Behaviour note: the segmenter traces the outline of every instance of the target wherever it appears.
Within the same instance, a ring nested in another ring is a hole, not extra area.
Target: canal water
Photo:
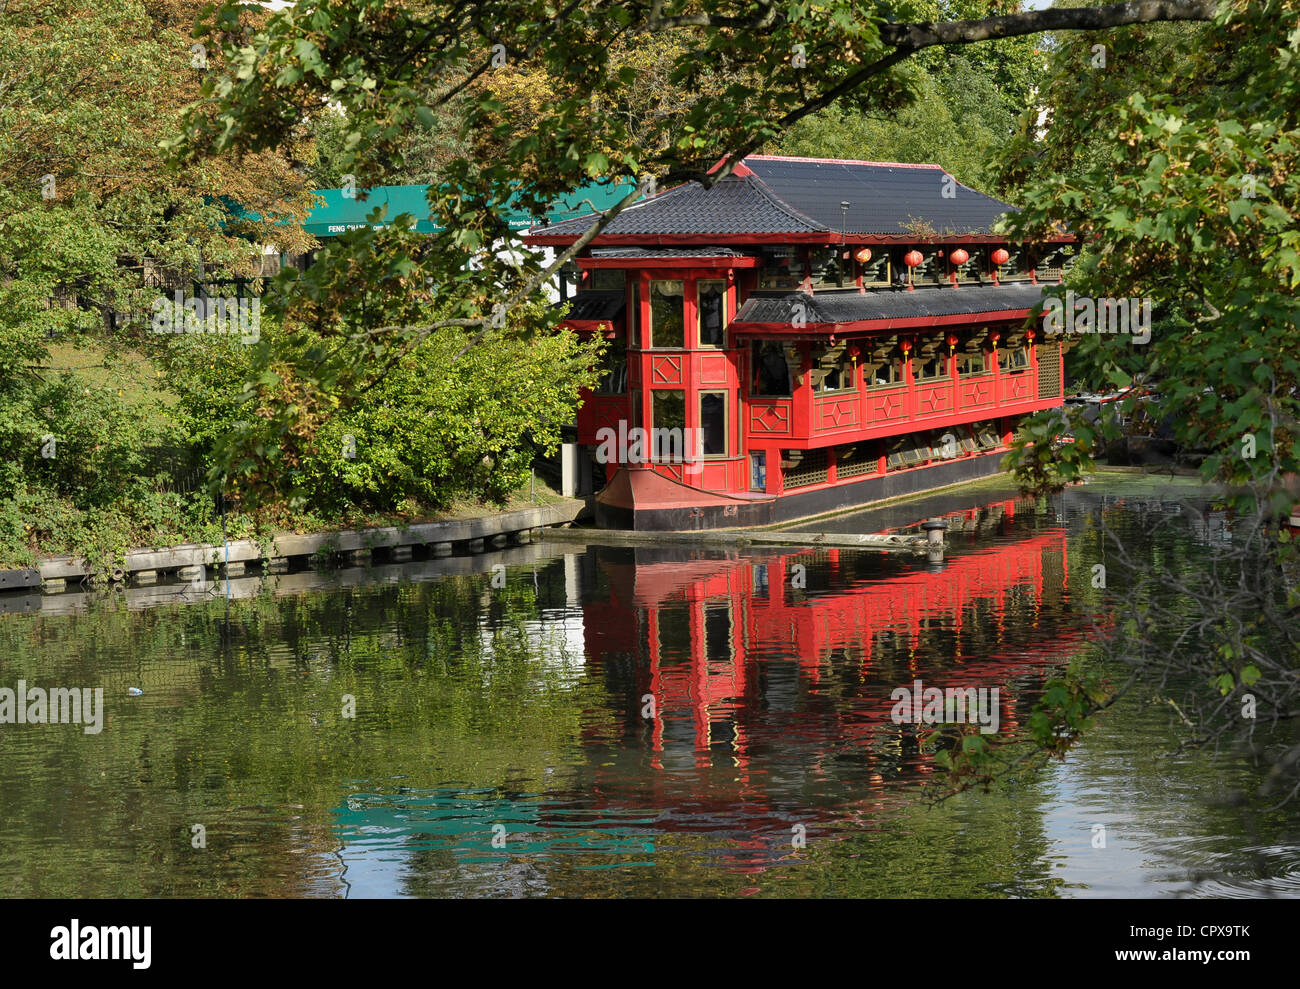
[[[79,724],[0,724],[0,892],[7,896],[818,896],[1059,897],[1300,895],[1300,807],[1274,809],[1252,796],[1262,772],[1237,751],[1172,754],[1184,734],[1173,710],[1132,696],[1108,711],[1070,757],[1009,786],[953,795],[913,725],[894,723],[892,692],[902,686],[997,688],[998,731],[1015,734],[1063,663],[1089,657],[1120,587],[1092,588],[1092,564],[1106,559],[1103,526],[1157,567],[1194,568],[1226,530],[1197,487],[1110,475],[1047,502],[1020,499],[1000,481],[824,523],[839,532],[898,530],[940,513],[951,523],[944,559],[840,550],[707,551],[546,542],[460,563],[459,575],[426,563],[326,574],[294,574],[228,587],[43,598],[33,612],[0,615],[0,686],[103,688],[103,731],[89,735]]]

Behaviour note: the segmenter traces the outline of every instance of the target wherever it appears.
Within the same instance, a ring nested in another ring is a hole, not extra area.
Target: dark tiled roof
[[[577,321],[614,321],[622,316],[625,305],[625,295],[621,292],[602,292],[590,291],[580,293],[569,300],[570,309],[565,319]]]
[[[947,172],[938,166],[779,158],[752,156],[743,162],[783,201],[837,234],[843,221],[847,233],[872,234],[897,234],[905,232],[912,218],[926,222],[942,235],[946,232],[961,234],[986,232],[995,220],[1013,207],[955,181]],[[839,203],[847,201],[851,206],[843,212]]]
[[[629,207],[619,214],[602,233],[612,235],[670,235],[775,233],[817,233],[825,228],[778,200],[762,183],[751,176],[727,176],[709,191],[693,182],[674,188]],[[581,236],[591,224],[591,218],[578,218],[549,226],[532,228],[533,234]]]
[[[747,252],[728,247],[674,248],[630,248],[593,248],[590,255],[595,258],[639,259],[644,258],[686,258],[709,257],[747,257]]]
[[[986,234],[996,219],[1014,208],[958,182],[939,166],[751,156],[732,174],[708,191],[692,181],[625,208],[603,232],[601,236],[742,236],[748,234],[812,234],[905,235],[915,220],[930,226],[939,235]],[[532,235],[579,237],[591,225],[592,215],[530,229]]]
[[[875,320],[902,319],[979,314],[1010,310],[1029,310],[1040,300],[1045,286],[1031,283],[1015,283],[998,286],[971,286],[959,288],[921,288],[913,290],[882,290],[863,294],[856,292],[825,292],[814,295],[799,293],[752,295],[740,309],[732,326],[740,330],[740,324],[764,324],[789,323],[799,311],[794,308],[798,303],[805,307],[802,314],[808,324],[828,324]]]

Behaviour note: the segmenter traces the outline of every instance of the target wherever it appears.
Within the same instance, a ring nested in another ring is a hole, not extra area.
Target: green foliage
[[[723,155],[758,151],[817,108],[835,107],[828,120],[892,114],[924,97],[935,121],[914,153],[929,156],[942,128],[965,134],[965,145],[942,160],[968,180],[1034,82],[1033,50],[1028,39],[920,55],[911,70],[881,33],[888,21],[977,17],[1015,4],[921,0],[864,9],[850,2],[775,7],[707,1],[699,10],[724,21],[708,26],[675,19],[684,9],[582,1],[560,16],[535,0],[440,4],[361,0],[295,5],[270,13],[233,2],[205,8],[197,32],[210,64],[204,72],[191,68],[188,28],[200,8],[187,0],[70,3],[16,0],[0,24],[0,402],[12,443],[10,460],[25,462],[47,406],[72,419],[62,427],[84,465],[32,465],[45,495],[140,523],[179,518],[153,497],[168,486],[146,465],[148,445],[178,438],[165,413],[137,415],[136,429],[117,428],[123,413],[87,392],[75,411],[37,371],[50,335],[104,336],[110,313],[140,314],[151,296],[126,269],[146,257],[183,277],[201,262],[231,274],[247,269],[256,250],[242,236],[302,249],[303,174],[314,158],[301,145],[314,132],[317,177],[429,181],[441,236],[416,238],[405,225],[354,232],[323,248],[307,273],[285,272],[264,301],[269,332],[247,350],[215,338],[113,339],[144,347],[170,371],[185,445],[244,506],[315,505],[321,512],[443,503],[453,490],[499,498],[520,476],[531,446],[551,447],[595,355],[566,336],[550,341],[558,316],[538,302],[543,260],[509,249],[505,208],[535,211],[592,180],[655,177],[664,183],[700,177]],[[140,489],[128,495],[90,470],[111,454],[139,477]],[[59,192],[44,198],[39,178],[54,174]],[[357,440],[357,458],[342,457],[342,436]]]
[[[1040,412],[1023,419],[1002,462],[1002,469],[1012,474],[1022,493],[1030,495],[1056,494],[1069,485],[1077,482],[1095,468],[1095,459],[1104,440],[1114,439],[1119,432],[1112,403],[1106,412],[1091,422],[1084,418],[1082,409],[1067,407]]]
[[[127,401],[115,389],[87,386],[70,372],[40,378],[28,388],[0,393],[0,447],[13,453],[0,462],[0,484],[8,497],[0,501],[0,561],[31,566],[40,555],[86,555],[95,566],[105,566],[131,547],[164,541],[180,532],[195,532],[212,517],[207,495],[178,493],[174,488],[170,452],[182,439],[155,396],[146,402]]]
[[[394,509],[408,499],[424,505],[443,506],[456,494],[471,493],[499,503],[528,480],[535,452],[554,453],[560,441],[560,426],[571,419],[578,383],[594,384],[593,349],[570,334],[557,334],[530,342],[500,338],[482,341],[459,360],[451,360],[469,341],[466,331],[446,327],[394,365],[382,382],[345,413],[330,419],[316,435],[311,454],[303,458],[301,472],[290,472],[286,481],[296,488],[294,497],[330,508],[355,504]],[[355,442],[355,458],[342,455]]]
[[[1012,226],[1021,237],[1066,225],[1088,245],[1066,285],[1091,298],[1151,298],[1155,314],[1151,343],[1137,346],[1125,335],[1087,335],[1071,353],[1071,372],[1087,389],[1106,390],[1139,378],[1156,397],[1147,396],[1184,448],[1205,450],[1204,475],[1256,490],[1235,498],[1238,510],[1254,511],[1261,496],[1277,501],[1268,508],[1284,512],[1293,498],[1276,488],[1280,479],[1300,469],[1296,440],[1300,419],[1300,356],[1294,344],[1300,321],[1300,211],[1299,36],[1294,29],[1300,6],[1292,0],[1226,4],[1216,24],[1141,27],[1100,37],[1084,34],[1057,39],[1053,79],[1043,95],[1052,117],[1044,135],[1028,119],[1010,153],[1006,181],[1024,184],[1024,209]],[[1093,45],[1105,42],[1106,68],[1093,68]],[[1140,399],[1136,392],[1124,406],[1131,413]],[[1050,441],[1040,430],[1035,443]]]
[[[977,786],[987,789],[996,781],[1041,765],[1049,759],[1063,760],[1088,730],[1093,716],[1113,703],[1119,695],[1105,675],[1080,661],[1070,665],[1063,676],[1049,680],[1028,719],[1025,733],[1012,736],[982,735],[977,724],[946,725],[925,734],[922,745],[935,752],[935,763],[947,772],[949,784],[957,790]]]
[[[475,328],[472,351],[502,300],[521,339],[536,339],[554,327],[554,318],[533,307],[542,263],[538,255],[492,249],[512,235],[502,212],[508,207],[542,214],[555,199],[590,182],[656,175],[664,183],[703,174],[725,149],[756,149],[779,134],[783,120],[806,101],[809,86],[830,88],[885,52],[876,20],[843,4],[786,7],[763,31],[671,29],[645,58],[639,31],[649,12],[624,5],[576,4],[558,19],[546,4],[519,2],[428,6],[354,0],[331,7],[300,5],[277,11],[262,28],[248,29],[233,2],[215,9],[204,27],[209,43],[222,46],[225,70],[208,74],[204,103],[187,118],[185,131],[169,144],[183,162],[207,152],[257,152],[281,146],[330,99],[341,115],[314,124],[327,138],[329,175],[356,174],[360,186],[425,174],[418,161],[433,161],[430,206],[445,233],[421,242],[398,231],[359,231],[322,251],[307,277],[279,285],[292,387],[267,357],[257,387],[287,399],[282,405],[261,404],[268,424],[237,440],[240,459],[225,458],[249,496],[268,494],[263,481],[298,466],[299,448],[320,429],[335,399],[343,406],[377,388],[396,360],[439,328]],[[423,158],[411,135],[445,132],[453,107],[460,121],[455,140],[475,149],[474,155]],[[903,102],[903,86],[885,74],[867,95],[844,97],[850,110],[864,101],[885,109]],[[797,44],[814,72],[790,64]],[[499,79],[492,76],[494,52],[508,64]]]
[[[371,387],[344,404],[326,393],[307,398],[301,381],[338,380],[344,373],[318,335],[307,329],[286,332],[275,318],[263,318],[259,344],[245,347],[234,337],[196,336],[179,339],[163,357],[171,386],[179,393],[179,419],[208,457],[214,479],[228,482],[232,501],[242,492],[255,492],[261,506],[289,506],[333,519],[368,511],[418,511],[445,507],[454,498],[466,495],[501,502],[528,479],[534,454],[556,450],[562,426],[571,419],[579,388],[595,385],[600,343],[581,343],[574,334],[557,332],[531,341],[517,337],[510,324],[467,349],[470,334],[456,326],[441,329],[387,360],[383,376]],[[316,407],[305,417],[293,406],[313,401]],[[523,319],[541,318],[538,311],[521,313]]]
[[[143,287],[142,269],[182,282],[202,262],[224,273],[246,270],[256,250],[243,236],[275,230],[283,247],[306,244],[301,229],[274,224],[273,213],[302,214],[302,182],[277,155],[252,156],[237,164],[198,158],[184,169],[168,169],[157,143],[177,129],[179,114],[199,88],[187,34],[200,5],[196,0],[15,0],[0,10],[0,563],[29,565],[46,554],[84,555],[100,567],[134,546],[196,539],[212,532],[212,500],[180,483],[192,464],[188,440],[168,413],[162,391],[141,396],[80,373],[101,362],[111,378],[124,354],[138,359],[141,325],[158,290]],[[234,223],[220,196],[232,197],[262,212],[264,221]],[[74,345],[84,357],[55,368],[49,348],[57,344],[63,358]],[[284,207],[296,195],[299,213]]]

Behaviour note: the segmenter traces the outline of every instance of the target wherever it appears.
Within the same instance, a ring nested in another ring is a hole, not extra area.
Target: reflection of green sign
[[[453,851],[463,862],[491,861],[496,851],[621,855],[654,853],[654,816],[641,809],[569,808],[548,801],[541,795],[506,796],[494,789],[436,790],[403,790],[393,794],[357,793],[348,797],[345,806],[335,808],[334,834],[346,846],[399,847],[403,849],[436,848]]]
[[[368,227],[366,216],[378,207],[386,207],[385,220],[380,226],[389,225],[397,215],[407,213],[416,218],[416,232],[437,233],[443,228],[430,218],[425,185],[378,186],[369,190],[358,190],[367,195],[365,199],[345,196],[343,189],[322,189],[314,192],[325,201],[312,210],[303,225],[307,232],[319,238],[338,236],[347,230]],[[615,204],[628,190],[626,183],[604,185],[592,184],[560,199],[548,210],[545,219],[554,223],[591,213],[592,209],[604,210]],[[523,212],[506,212],[505,217],[512,230],[524,230],[539,223],[541,219]]]

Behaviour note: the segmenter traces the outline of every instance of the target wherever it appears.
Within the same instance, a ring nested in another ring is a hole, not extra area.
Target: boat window
[[[725,347],[725,329],[727,320],[726,307],[726,282],[719,280],[698,281],[698,338],[700,347],[719,348]]]
[[[1000,368],[1004,371],[1014,372],[1027,369],[1030,363],[1029,359],[1028,348],[1023,347],[1003,348],[999,350],[998,357]]]
[[[727,452],[727,393],[722,391],[700,392],[699,401],[699,419],[702,436],[703,454],[707,456],[725,456]]]
[[[784,349],[780,344],[755,341],[752,346],[752,364],[753,374],[751,395],[760,396],[788,396],[792,394],[790,373]]]
[[[650,328],[651,348],[684,348],[684,295],[683,282],[679,280],[668,281],[651,281],[650,286]]]

